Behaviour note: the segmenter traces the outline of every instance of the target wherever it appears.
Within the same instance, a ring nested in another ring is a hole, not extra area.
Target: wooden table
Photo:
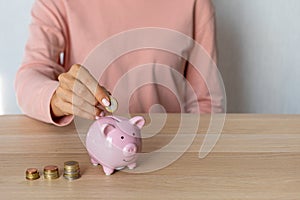
[[[213,151],[204,159],[198,158],[198,153],[207,129],[210,117],[207,115],[201,116],[201,122],[193,143],[181,157],[170,165],[162,169],[147,173],[130,173],[119,171],[110,176],[105,176],[101,168],[92,166],[89,161],[89,157],[77,133],[74,123],[66,127],[57,127],[39,122],[21,115],[0,117],[0,195],[0,199],[116,199],[266,199],[300,199],[300,115],[266,115],[244,114],[228,114],[221,136]],[[35,167],[42,171],[45,166],[51,164],[63,167],[63,163],[69,160],[75,160],[79,162],[81,169],[82,177],[78,180],[69,182],[62,177],[56,180],[48,181],[43,178],[33,181],[25,180],[25,170],[30,167]],[[156,136],[144,140],[143,153],[151,152],[159,149],[169,143],[176,133],[180,119],[180,115],[172,114],[167,116],[167,121],[162,130]],[[184,123],[183,127],[187,130],[194,124]],[[184,115],[184,119],[194,119],[194,115]],[[161,115],[153,115],[153,119],[159,119]],[[150,134],[149,129],[142,134]],[[150,119],[146,116],[148,124]]]

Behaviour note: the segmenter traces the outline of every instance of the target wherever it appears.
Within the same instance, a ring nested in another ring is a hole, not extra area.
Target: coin
[[[54,179],[60,178],[59,177],[59,172],[58,167],[53,165],[48,165],[50,166],[46,166],[44,169],[44,178],[49,180]]]
[[[64,177],[65,179],[70,180],[75,180],[80,178],[81,177],[80,173],[74,174],[66,174],[65,172]]]
[[[115,112],[118,108],[118,103],[116,99],[114,97],[110,96],[109,95],[110,100],[110,104],[111,102],[110,106],[105,107],[106,110],[111,113]]]
[[[64,163],[64,169],[68,171],[75,171],[79,169],[79,163],[76,161],[68,161]]]
[[[59,175],[57,174],[48,175],[44,174],[44,178],[48,180],[51,180],[59,178]]]
[[[56,173],[58,171],[58,167],[53,165],[49,165],[45,167],[44,168],[44,172],[49,173]]]
[[[29,180],[35,180],[40,178],[40,176],[38,170],[39,169],[33,168],[28,168],[26,171],[26,179]]]

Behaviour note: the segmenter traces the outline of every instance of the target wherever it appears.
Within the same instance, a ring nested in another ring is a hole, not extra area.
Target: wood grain
[[[195,115],[184,115],[185,120],[192,122],[183,124],[184,133],[182,136],[178,136],[178,132],[181,116],[177,114],[169,114],[165,123],[159,132],[152,137],[143,140],[143,152],[148,153],[159,150],[170,142],[175,137],[179,137],[182,143],[178,143],[168,151],[162,153],[162,161],[178,153],[178,149],[187,142],[189,137],[196,135],[191,145],[181,157],[166,167],[147,173],[128,173],[124,171],[119,171],[110,176],[105,176],[101,168],[92,166],[84,146],[77,132],[79,128],[74,123],[66,127],[57,127],[40,122],[21,115],[0,116],[0,191],[1,199],[209,199],[300,199],[300,115],[267,115],[245,114],[227,114],[224,127],[220,138],[213,151],[205,159],[199,159],[199,151],[207,130],[210,119],[210,115],[203,115],[196,133],[190,132]],[[32,181],[25,180],[25,170],[30,167],[35,167],[42,171],[44,166],[52,164],[63,168],[63,162],[74,159],[80,163],[82,177],[78,180],[70,182],[61,177],[56,180],[49,181],[42,178]],[[151,116],[154,121],[163,119],[162,115],[156,114]],[[149,128],[142,131],[145,136],[154,134]],[[145,115],[148,125],[151,124],[150,116]],[[141,168],[144,163],[140,163]]]

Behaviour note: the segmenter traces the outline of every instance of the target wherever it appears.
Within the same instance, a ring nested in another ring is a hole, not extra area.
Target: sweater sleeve
[[[66,71],[60,63],[60,55],[65,52],[67,40],[67,33],[64,18],[63,5],[58,5],[63,1],[47,0],[36,0],[32,8],[32,20],[29,29],[29,38],[26,45],[23,61],[16,75],[15,82],[15,90],[18,103],[23,113],[35,119],[54,124],[58,126],[63,126],[69,124],[72,120],[74,116],[67,116],[57,119],[53,119],[51,115],[50,102],[55,91],[59,84],[58,81],[58,75]]]
[[[215,13],[214,8],[210,0],[198,0],[195,6],[194,33],[194,39],[196,42],[196,46],[201,48],[194,48],[189,59],[198,65],[192,65],[191,61],[187,66],[185,76],[193,91],[188,93],[186,96],[186,111],[189,113],[217,113],[224,112],[224,96],[218,69],[216,65],[217,61],[217,56],[215,32]]]

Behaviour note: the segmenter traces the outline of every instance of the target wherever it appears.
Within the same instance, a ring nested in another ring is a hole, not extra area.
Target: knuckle
[[[68,73],[62,73],[64,74],[60,74],[58,77],[59,83],[61,88],[62,87],[67,87],[73,84],[72,79],[70,79],[70,75],[66,74]]]
[[[90,84],[90,80],[89,77],[85,76],[82,76],[81,78],[83,83],[86,85],[89,85]]]
[[[69,72],[72,76],[77,77],[80,71],[81,71],[85,68],[79,64],[75,64],[73,65],[72,65],[69,71]]]
[[[80,108],[84,108],[85,107],[85,103],[84,99],[80,98],[74,98],[74,102],[75,100],[74,104],[79,106]]]
[[[76,107],[74,106],[72,106],[72,110],[73,114],[78,115],[76,116],[81,116],[82,115],[82,111]]]
[[[97,106],[99,103],[95,97],[89,93],[87,97],[86,95],[86,98],[85,98],[88,103],[94,106]]]
[[[72,64],[71,70],[78,71],[79,71],[81,67],[82,66],[78,64],[74,64],[73,66]]]
[[[70,77],[68,76],[70,75],[65,75],[61,81],[60,82],[60,86],[64,88],[69,88],[70,90],[73,86],[74,88],[74,80]]]
[[[54,103],[55,106],[61,109],[64,102],[61,98],[58,97]]]
[[[82,73],[81,79],[83,83],[87,86],[94,86],[91,84],[94,84],[94,81],[92,76],[88,73]]]
[[[60,87],[59,86],[56,90],[56,93],[60,96],[61,93],[63,93],[63,89]]]
[[[86,96],[87,91],[86,88],[82,87],[79,87],[76,89],[79,95],[82,96]]]
[[[57,95],[59,98],[60,99],[61,99],[66,96],[65,90],[63,88],[59,87],[58,87],[56,91]]]
[[[62,82],[66,79],[66,75],[68,74],[65,73],[63,73],[59,75],[58,78],[59,81]]]
[[[79,106],[83,108],[87,105],[86,104],[84,100],[82,98],[79,103]]]

